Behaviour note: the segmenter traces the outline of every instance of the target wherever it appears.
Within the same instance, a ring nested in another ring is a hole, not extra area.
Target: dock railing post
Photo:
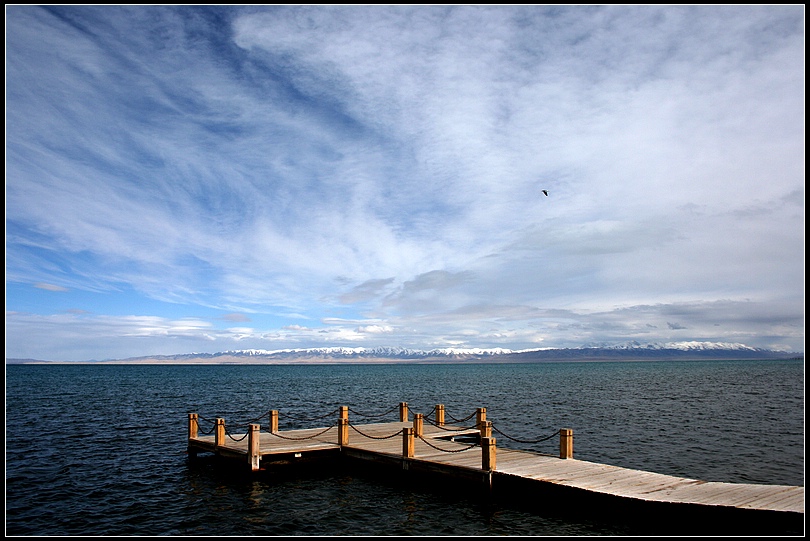
[[[188,413],[188,437],[189,441],[188,450],[188,454],[190,458],[194,458],[198,455],[196,451],[191,444],[191,440],[197,439],[198,435],[199,421],[197,413]]]
[[[440,404],[435,406],[436,416],[436,424],[439,426],[444,426],[445,422],[445,412],[444,405]]]
[[[399,410],[400,422],[407,422],[408,420],[408,407],[407,402],[400,402],[399,406]]]
[[[279,414],[278,410],[270,410],[269,415],[269,432],[274,434],[278,432],[278,426]]]
[[[482,426],[481,429],[481,437],[484,438],[490,438],[492,435],[492,422],[490,421],[484,421]]]
[[[422,437],[423,433],[423,414],[419,413],[414,414],[413,429],[414,427],[414,437]]]
[[[215,446],[219,447],[225,444],[225,418],[216,418],[215,435]]]
[[[349,422],[347,418],[338,418],[338,445],[343,446],[348,445],[349,435]]]
[[[348,445],[349,433],[348,406],[339,406],[338,433],[338,445],[343,446]]]
[[[573,459],[573,430],[571,429],[564,428],[560,430],[560,459]]]
[[[483,437],[481,441],[482,451],[482,469],[485,471],[494,471],[496,468],[496,438],[490,437]]]
[[[414,429],[410,427],[406,427],[402,429],[403,441],[403,458],[414,458]]]
[[[260,424],[253,423],[249,425],[248,444],[248,460],[252,471],[258,471],[260,467],[261,452],[260,439],[261,435],[260,430],[261,428]]]
[[[198,435],[198,427],[199,429],[198,420],[198,413],[188,413],[188,439],[197,439]]]
[[[477,408],[476,415],[476,428],[480,430],[483,437],[485,427],[484,427],[486,419],[486,408]]]

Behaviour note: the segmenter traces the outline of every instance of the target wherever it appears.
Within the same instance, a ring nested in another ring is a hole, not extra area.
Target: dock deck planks
[[[573,459],[565,459],[519,450],[499,448],[493,477],[506,476],[573,488],[610,496],[665,503],[685,503],[704,506],[762,510],[804,514],[804,486],[741,484],[703,481]],[[450,439],[454,437],[479,435],[478,429],[462,428],[452,431],[428,424],[424,424],[422,439],[416,438],[414,444],[414,458],[402,458],[402,429],[413,426],[406,421],[357,425],[350,425],[348,444],[341,447],[337,442],[337,429],[321,428],[283,431],[276,434],[260,432],[261,461],[272,461],[274,457],[310,453],[316,451],[341,451],[373,461],[379,459],[400,460],[427,465],[434,469],[458,469],[482,473],[481,447]],[[247,462],[247,437],[235,436],[227,438],[224,446],[216,447],[213,436],[200,436],[189,440],[189,450],[195,452],[212,452]]]

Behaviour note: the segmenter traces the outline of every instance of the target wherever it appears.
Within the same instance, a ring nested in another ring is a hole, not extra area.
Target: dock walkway
[[[479,409],[474,427],[465,427],[429,421],[418,413],[410,423],[407,413],[401,413],[400,421],[349,425],[347,409],[343,408],[336,424],[319,428],[278,431],[271,415],[271,431],[263,431],[254,423],[246,433],[225,437],[224,420],[218,419],[214,435],[202,436],[198,435],[199,417],[190,413],[188,449],[191,454],[208,452],[240,461],[254,470],[262,469],[263,465],[328,454],[409,470],[441,474],[451,478],[476,480],[495,488],[519,482],[521,486],[534,485],[545,490],[562,488],[582,494],[598,495],[623,501],[652,502],[659,504],[684,504],[712,509],[724,508],[789,514],[804,519],[804,487],[710,482],[573,459],[573,433],[567,429],[560,430],[560,456],[544,455],[535,452],[498,448],[496,457],[495,438],[491,437],[492,423],[485,420],[485,409]]]

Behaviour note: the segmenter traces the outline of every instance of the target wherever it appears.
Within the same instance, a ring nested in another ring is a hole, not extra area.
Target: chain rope
[[[446,417],[449,417],[453,422],[457,423],[461,423],[466,421],[470,419],[475,416],[477,412],[474,412],[465,418],[461,419],[457,419],[453,417],[453,416],[446,412],[445,413]]]
[[[210,435],[214,433],[215,431],[215,422],[210,420],[199,417],[197,419],[197,425],[198,431],[205,435]],[[206,431],[201,427],[199,421],[202,420],[206,422],[211,424],[211,428],[210,431]]]
[[[250,433],[247,433],[243,434],[241,438],[235,438],[227,429],[225,432],[228,437],[235,442],[240,442],[244,440],[248,435]]]
[[[433,426],[442,430],[449,431],[453,432],[466,430],[477,429],[477,426],[463,427],[456,427],[448,428],[443,425],[440,425],[433,421],[429,419],[425,418],[424,420],[429,424]]]
[[[491,429],[506,438],[515,442],[527,444],[535,444],[547,441],[560,434],[559,430],[545,437],[533,440],[527,440],[516,438],[505,433],[493,424]],[[422,416],[424,421],[437,428],[449,432],[457,432],[468,430],[477,429],[477,426],[463,427],[446,427],[429,418],[437,411],[435,406],[430,412]],[[216,429],[216,420],[209,419],[198,415],[197,420],[198,431],[205,435],[212,435]],[[284,436],[277,432],[267,432],[276,437],[288,440],[305,440],[317,438],[337,426],[337,424],[332,424],[320,432],[313,435],[299,438],[288,436]],[[308,418],[285,414],[285,420],[291,418],[298,421],[314,421],[332,416],[339,412],[340,408],[336,409],[322,416]],[[370,414],[358,412],[349,407],[348,411],[361,417],[381,418],[398,410],[399,405],[379,414]],[[364,437],[379,440],[390,439],[402,434],[401,430],[387,436],[373,436],[363,432],[354,425],[349,423],[352,429]],[[444,452],[454,453],[465,451],[480,444],[474,443],[464,449],[454,450],[443,449],[432,444],[419,435],[418,438],[434,449]],[[269,411],[247,423],[229,423],[228,428],[248,427],[249,425],[268,417],[273,410]],[[457,419],[445,411],[445,416],[449,418],[455,423],[462,423],[474,417],[476,412],[462,419]],[[233,436],[230,431],[226,430],[226,435],[235,442],[242,441],[248,436],[247,432],[239,438]],[[201,422],[211,424],[210,430],[202,429]]]
[[[455,450],[449,450],[438,447],[429,442],[420,435],[419,434],[418,438],[429,446],[436,450],[448,453],[456,453],[466,451],[474,447],[478,446],[478,443],[474,443],[464,448]]]
[[[279,433],[275,432],[267,432],[270,434],[279,438],[287,440],[293,440],[300,441],[304,440],[313,439],[322,435],[338,425],[333,424],[322,431],[313,435],[304,437],[298,437],[284,436]]]
[[[309,418],[292,415],[285,413],[285,419],[288,417],[294,420],[307,422],[312,421],[319,420],[327,417],[332,416],[340,411],[340,408],[336,408],[336,409],[322,416]],[[279,412],[279,417],[281,417],[281,412]]]
[[[543,442],[548,440],[560,434],[559,430],[548,436],[537,440],[523,440],[512,437],[504,433],[498,429],[492,424],[492,429],[507,438],[513,441],[521,443],[534,444]]]
[[[347,410],[350,412],[361,417],[367,417],[378,418],[386,416],[393,412],[398,410],[399,406],[395,406],[389,410],[380,414],[369,414],[358,412],[350,408]]]
[[[353,425],[349,423],[349,426],[354,430],[363,436],[367,438],[379,440],[390,439],[397,436],[402,434],[401,430],[398,431],[389,436],[372,436],[364,433],[357,428]]]

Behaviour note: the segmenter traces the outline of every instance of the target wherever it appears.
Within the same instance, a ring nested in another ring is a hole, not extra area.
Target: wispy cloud
[[[52,284],[42,283],[34,284],[34,287],[48,291],[59,292],[64,292],[68,291],[68,288]]]
[[[369,343],[413,347],[448,345],[522,347],[633,340],[716,339],[804,350],[804,6],[11,6],[6,9],[7,118],[6,245],[7,325],[17,331],[7,342],[8,356],[101,357],[179,352],[196,342],[208,349]]]

